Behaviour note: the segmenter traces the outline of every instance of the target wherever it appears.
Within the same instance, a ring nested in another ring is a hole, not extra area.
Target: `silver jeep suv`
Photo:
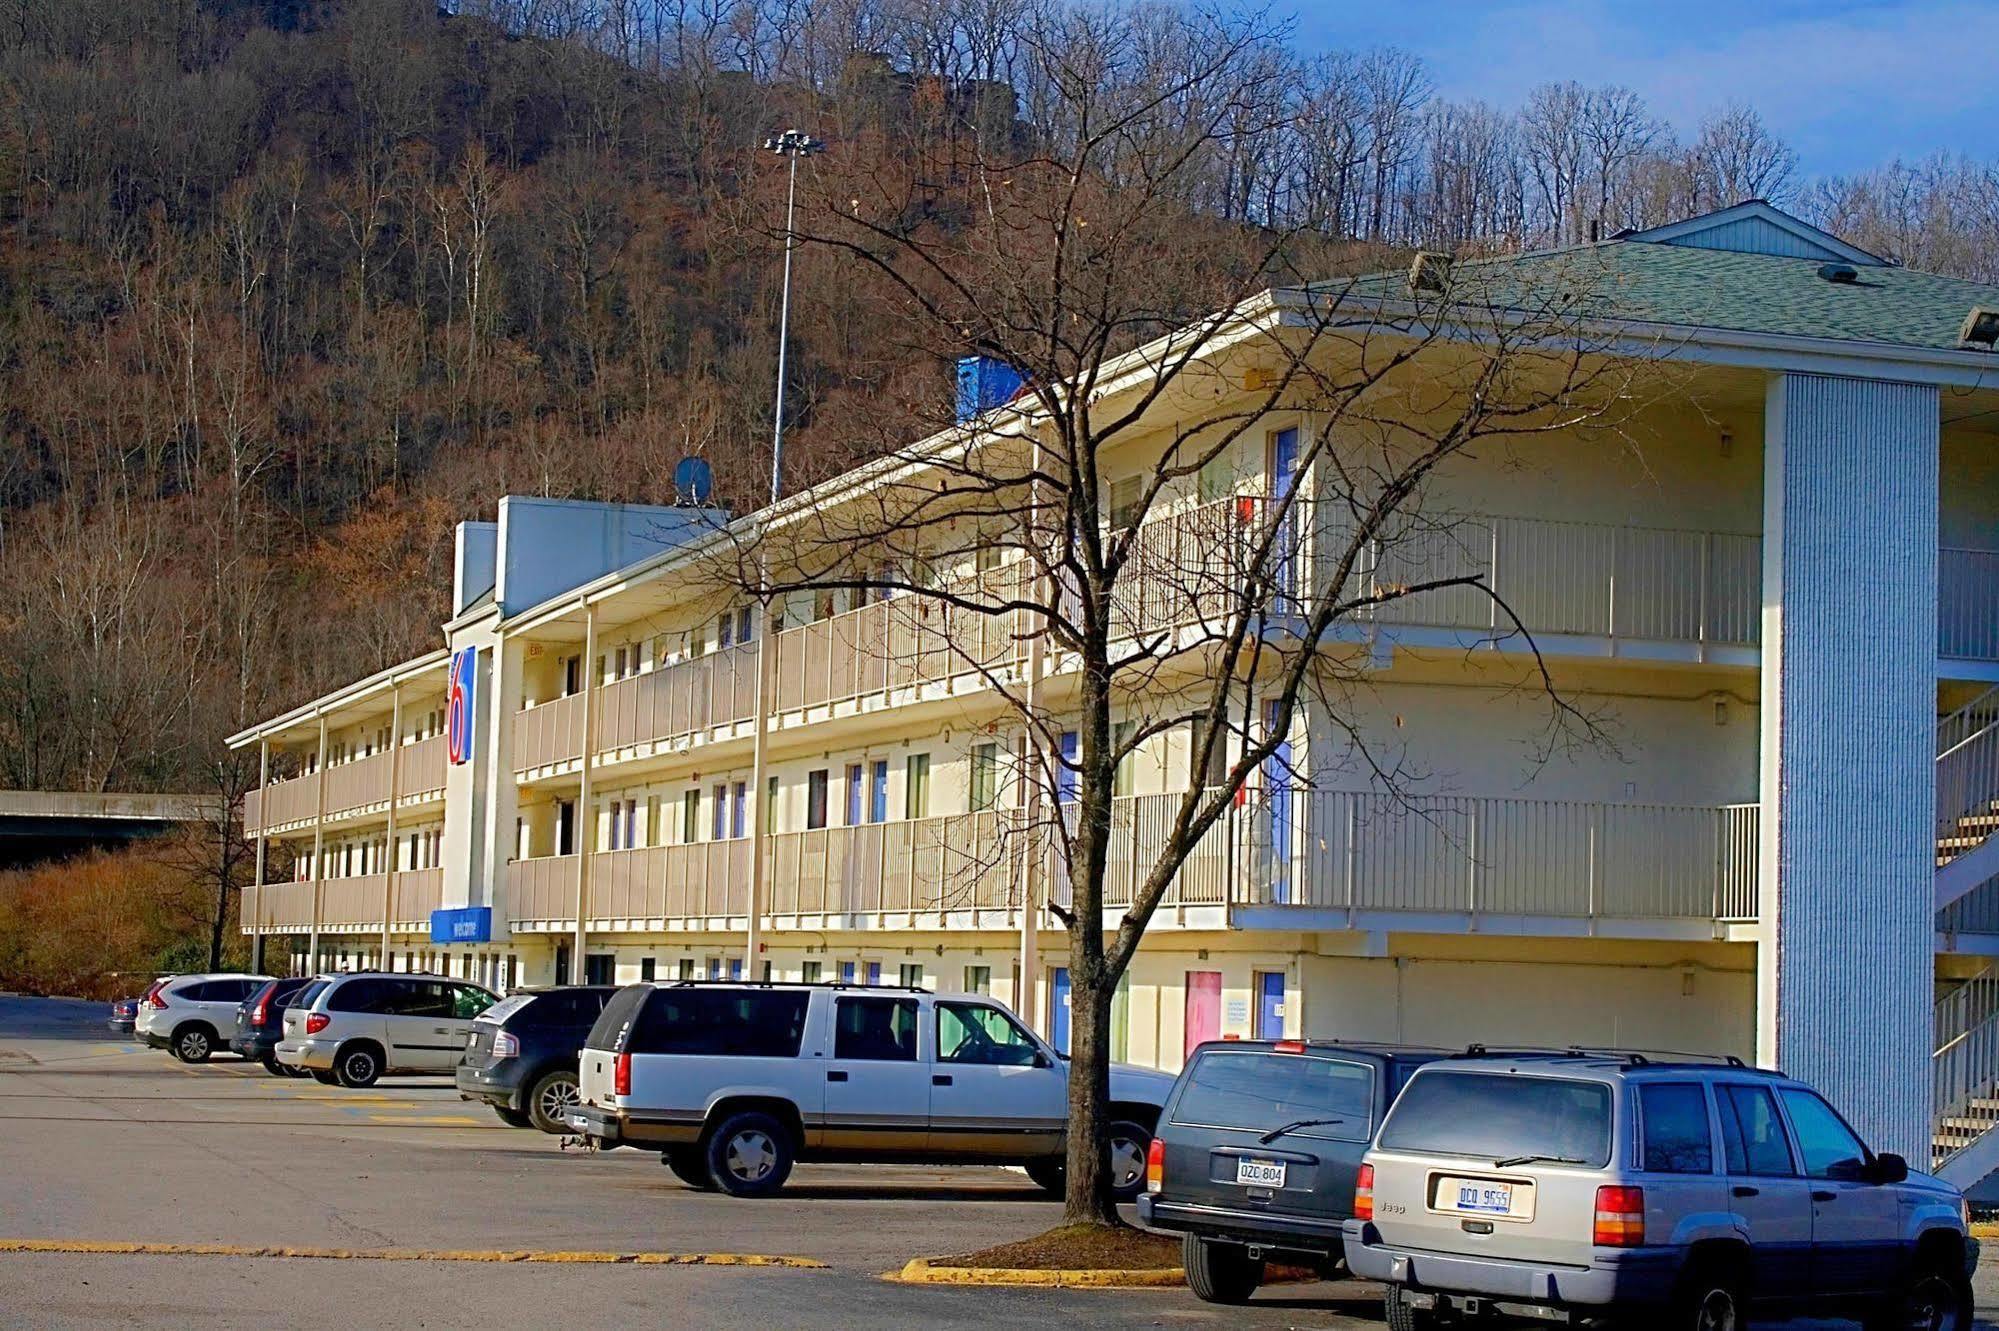
[[[1384,1122],[1360,1170],[1354,1217],[1344,1225],[1345,1253],[1353,1274],[1385,1283],[1390,1331],[1413,1331],[1489,1314],[1591,1323],[1600,1319],[1691,1331],[1735,1331],[1755,1316],[1857,1315],[1867,1328],[1969,1328],[1971,1275],[1978,1256],[1957,1188],[1909,1169],[1900,1156],[1872,1153],[1820,1094],[1799,1081],[1731,1061],[1718,1064],[1572,1051],[1442,1060],[1416,1070]]]

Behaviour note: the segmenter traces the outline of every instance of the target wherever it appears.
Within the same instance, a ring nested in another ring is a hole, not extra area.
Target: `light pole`
[[[789,159],[789,177],[786,217],[786,235],[781,303],[770,498],[773,504],[780,498],[783,437],[785,418],[785,378],[792,257],[796,237],[793,223],[795,203],[796,172],[799,159],[824,151],[826,144],[797,129],[789,129],[766,139],[763,145],[765,149]]]

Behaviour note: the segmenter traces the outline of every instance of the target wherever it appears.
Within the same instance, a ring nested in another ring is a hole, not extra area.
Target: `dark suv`
[[[456,1068],[456,1084],[463,1098],[489,1103],[502,1120],[512,1126],[536,1128],[555,1135],[572,1131],[562,1118],[578,1104],[578,1052],[616,986],[575,986],[513,993],[475,1019],[470,1040]]]
[[[261,1063],[271,1075],[290,1078],[304,1075],[301,1070],[278,1063],[274,1052],[282,1034],[284,1010],[293,999],[313,983],[314,977],[306,976],[272,980],[265,983],[238,1006],[230,1048],[247,1060]]]
[[[1416,1068],[1443,1056],[1437,1051],[1365,1043],[1267,1040],[1213,1042],[1199,1046],[1171,1090],[1149,1150],[1146,1192],[1137,1202],[1140,1220],[1153,1228],[1183,1233],[1183,1262],[1190,1287],[1204,1301],[1242,1303],[1261,1285],[1267,1256],[1313,1267],[1329,1275],[1343,1260],[1342,1224],[1352,1213],[1355,1179],[1375,1127]]]

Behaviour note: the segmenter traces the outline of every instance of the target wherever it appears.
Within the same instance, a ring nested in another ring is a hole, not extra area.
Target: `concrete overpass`
[[[180,824],[215,821],[223,807],[219,797],[174,794],[21,791],[0,791],[0,867],[13,867],[66,856],[91,848],[110,848],[158,834]]]

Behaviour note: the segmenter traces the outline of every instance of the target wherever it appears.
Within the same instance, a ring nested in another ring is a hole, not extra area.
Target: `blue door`
[[[867,984],[871,986],[879,986],[881,982],[881,962],[868,962],[866,970]]]
[[[1274,1040],[1284,1038],[1285,975],[1281,972],[1259,972],[1257,979],[1258,999],[1255,1038]]]
[[[1067,1055],[1070,1050],[1070,976],[1067,968],[1053,968],[1051,975],[1050,1041],[1058,1052]]]
[[[856,963],[851,961],[842,961],[839,966],[840,984],[851,985],[855,983],[856,975]]]
[[[886,760],[874,762],[871,777],[869,819],[870,823],[880,823],[885,821],[888,802],[888,764]]]
[[[1275,904],[1290,904],[1292,897],[1292,874],[1295,837],[1291,783],[1292,746],[1287,732],[1262,766],[1265,810],[1265,871],[1270,887],[1270,899]],[[1280,720],[1281,704],[1273,701],[1266,704],[1265,725],[1274,731]]]
[[[1060,759],[1056,774],[1057,793],[1058,803],[1075,803],[1079,793],[1077,763],[1079,759],[1079,734],[1075,731],[1061,732],[1058,742]]]
[[[1296,566],[1295,555],[1297,524],[1294,509],[1281,528],[1278,536],[1276,577],[1275,582],[1279,605],[1286,614],[1295,608],[1287,603],[1293,598],[1301,596],[1304,590],[1295,586]],[[1272,498],[1280,502],[1289,497],[1295,487],[1298,464],[1298,431],[1294,428],[1278,431],[1272,440]]]

